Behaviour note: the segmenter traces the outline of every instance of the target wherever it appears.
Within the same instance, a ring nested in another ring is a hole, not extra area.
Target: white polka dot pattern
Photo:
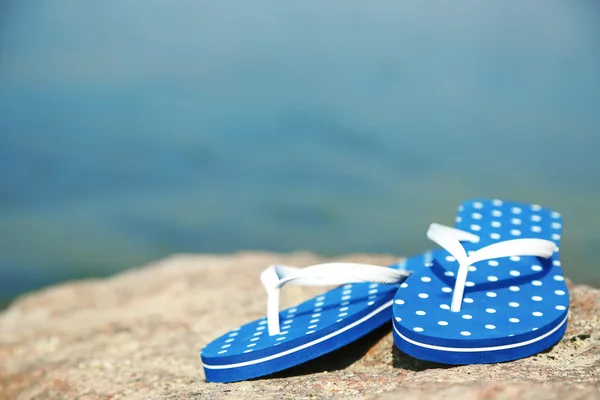
[[[252,354],[260,352],[264,357],[264,351],[275,353],[283,351],[291,346],[297,346],[312,340],[330,331],[331,326],[337,324],[341,328],[388,302],[392,301],[399,285],[392,285],[371,283],[346,284],[293,307],[280,311],[280,334],[271,336],[268,334],[266,317],[253,321],[229,332],[210,343],[202,350],[202,358],[214,361],[220,357],[242,357],[240,361],[251,360],[256,356]],[[390,267],[415,271],[426,269],[426,264],[431,263],[433,255],[429,253],[425,253],[419,256],[408,259]],[[422,296],[427,299],[428,293],[423,292]],[[427,278],[420,284],[427,285]],[[395,304],[401,304],[401,300],[397,300]]]
[[[483,347],[515,343],[529,340],[544,334],[562,323],[568,310],[569,298],[557,251],[550,260],[526,256],[501,258],[477,263],[468,272],[467,281],[473,283],[467,286],[460,312],[452,312],[449,308],[459,263],[442,250],[440,256],[432,260],[432,267],[418,272],[406,280],[407,286],[398,291],[393,309],[394,315],[403,319],[394,323],[395,330],[414,342],[439,346],[472,347]],[[462,242],[466,251],[473,251],[498,241],[520,238],[538,238],[554,241],[558,249],[562,226],[560,214],[541,207],[498,200],[490,201],[464,202],[459,209],[457,228],[476,234],[481,238],[478,243]],[[415,315],[416,310],[426,313],[426,317]],[[415,283],[427,281],[427,285]],[[395,335],[396,340],[404,340]],[[415,331],[417,325],[421,330]]]

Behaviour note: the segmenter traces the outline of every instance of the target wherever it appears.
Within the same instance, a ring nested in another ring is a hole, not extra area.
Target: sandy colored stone
[[[274,262],[302,266],[326,260],[308,253],[282,255],[267,253],[240,253],[229,255],[177,255],[139,269],[131,270],[109,278],[60,285],[21,298],[0,315],[0,399],[271,399],[370,398],[397,399],[600,399],[600,290],[571,284],[571,312],[568,330],[561,342],[546,352],[526,359],[500,364],[451,367],[420,361],[403,354],[394,347],[388,325],[353,344],[326,356],[267,378],[230,384],[215,384],[205,382],[199,355],[200,349],[212,339],[234,327],[264,314],[265,296],[257,278],[261,270]],[[283,305],[294,304],[319,292],[319,288],[289,287],[283,293]],[[392,256],[351,255],[337,259],[386,264],[397,260]]]

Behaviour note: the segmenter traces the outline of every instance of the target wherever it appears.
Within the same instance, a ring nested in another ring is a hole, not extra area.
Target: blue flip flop
[[[354,341],[391,320],[391,306],[399,285],[410,274],[409,270],[418,271],[431,261],[432,253],[426,253],[387,267],[360,264],[340,263],[321,264],[303,269],[278,265],[267,268],[260,277],[268,295],[267,317],[256,320],[234,329],[211,342],[200,352],[207,382],[233,382],[263,376],[297,365],[330,352]],[[308,285],[343,285],[293,307],[279,311],[279,289],[285,284]]]
[[[456,228],[473,236],[470,241],[461,244],[456,238],[456,229],[432,223],[427,236],[445,249],[436,251],[430,266],[415,272],[401,285],[394,299],[393,312],[393,330],[395,344],[400,350],[416,358],[448,364],[475,364],[507,361],[526,357],[545,350],[560,340],[566,330],[569,298],[559,258],[559,245],[563,222],[559,213],[539,206],[498,200],[474,200],[463,203],[459,208]]]

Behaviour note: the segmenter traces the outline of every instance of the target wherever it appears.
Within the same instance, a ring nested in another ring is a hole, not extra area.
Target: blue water
[[[330,255],[352,252],[385,252],[408,256],[431,246],[424,235],[429,222],[452,223],[456,205],[465,198],[486,196],[540,203],[562,212],[566,225],[561,250],[567,276],[579,282],[600,283],[600,263],[595,259],[600,238],[600,6],[595,2],[472,2],[460,3],[324,1],[283,2],[117,1],[86,3],[73,1],[21,2],[10,0],[0,5],[0,297],[6,298],[62,280],[108,274],[177,252],[229,252],[251,248],[278,251],[308,250]]]

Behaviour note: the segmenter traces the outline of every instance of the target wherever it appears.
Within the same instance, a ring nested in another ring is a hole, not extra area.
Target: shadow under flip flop
[[[447,369],[457,367],[456,365],[445,364],[422,360],[413,357],[403,352],[393,345],[392,356],[393,354],[393,367],[396,368],[408,370],[415,372],[419,372],[430,369]]]
[[[339,349],[307,362],[270,375],[251,379],[253,380],[286,378],[319,373],[327,371],[328,372],[343,370],[356,362],[366,355],[372,348],[390,332],[391,324],[385,324],[359,339]]]

